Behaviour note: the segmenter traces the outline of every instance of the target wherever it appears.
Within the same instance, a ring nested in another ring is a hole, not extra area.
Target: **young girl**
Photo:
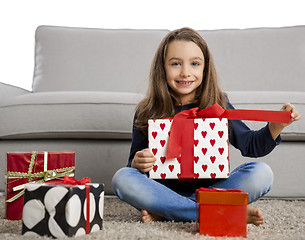
[[[206,179],[190,181],[161,179],[155,180],[148,178],[148,173],[152,168],[156,159],[148,148],[148,119],[166,118],[172,116],[181,111],[197,107],[204,109],[217,103],[224,108],[234,109],[225,94],[221,91],[218,85],[216,72],[212,57],[205,41],[197,32],[189,28],[183,28],[171,32],[164,38],[159,47],[153,60],[150,77],[150,83],[147,95],[138,105],[134,120],[131,149],[128,166],[119,170],[114,176],[112,181],[114,191],[118,197],[141,211],[143,222],[149,222],[163,219],[177,221],[196,221],[196,211],[195,190],[201,187],[230,188],[243,190],[249,194],[249,203],[255,201],[270,191],[273,181],[273,173],[269,166],[262,162],[253,162],[244,164],[232,171],[227,179]],[[254,157],[262,157],[269,153],[281,142],[280,133],[284,128],[292,122],[301,119],[293,105],[285,104],[281,110],[286,111],[291,111],[291,120],[289,124],[270,123],[258,131],[250,130],[242,121],[234,120],[229,120],[229,139],[231,144],[240,150],[243,156]],[[248,206],[247,217],[248,223],[259,225],[263,223],[264,219],[259,209]]]

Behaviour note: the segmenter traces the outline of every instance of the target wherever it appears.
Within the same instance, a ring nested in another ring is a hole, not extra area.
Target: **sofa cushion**
[[[147,86],[151,63],[155,52],[160,42],[169,31],[167,30],[143,30],[121,29],[94,29],[65,27],[43,26],[37,27],[35,38],[35,64],[33,84],[33,92],[50,91],[111,91],[128,92],[145,93]]]
[[[115,139],[131,139],[132,123],[136,104],[143,98],[143,95],[131,93],[115,92],[44,92],[38,93],[25,94],[5,102],[0,107],[0,139],[23,139],[56,138],[84,138]]]
[[[236,109],[241,109],[264,110],[280,110],[284,103],[290,102],[296,107],[297,111],[301,114],[305,112],[305,92],[266,92],[244,91],[231,91],[226,93],[227,94],[231,102]],[[283,140],[288,141],[305,141],[305,118],[303,117],[298,121],[293,123],[285,128],[284,129],[281,135]],[[247,121],[243,121],[252,129],[260,129],[261,127],[267,124],[263,122]]]
[[[200,30],[199,32],[206,40],[210,48],[214,58],[223,89],[227,91],[305,91],[305,81],[303,80],[305,75],[305,26],[294,26],[296,27],[241,29],[211,30]]]
[[[0,107],[0,139],[62,138],[70,138],[131,139],[132,123],[136,104],[143,98],[142,94],[110,92],[41,92],[21,95],[3,103]],[[232,91],[227,93],[230,100],[235,108],[243,109],[266,110],[279,110],[285,102],[290,102],[295,105],[297,109],[300,113],[305,112],[305,94],[302,92],[250,92]],[[305,118],[302,119],[285,128],[282,134],[283,140],[301,141],[305,141]],[[263,122],[245,121],[248,126],[253,129],[258,129],[267,124]]]
[[[0,103],[1,103],[17,96],[30,93],[28,90],[22,89],[22,88],[7,84],[3,83],[0,82]]]

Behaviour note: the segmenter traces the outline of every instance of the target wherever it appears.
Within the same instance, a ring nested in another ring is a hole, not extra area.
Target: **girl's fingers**
[[[148,148],[144,149],[143,150],[136,153],[139,157],[153,157],[154,156]]]
[[[300,120],[301,119],[301,115],[298,115],[298,116],[294,118],[294,121]]]
[[[156,161],[156,158],[154,157],[137,157],[137,162],[140,163],[144,163],[142,164],[147,163],[152,163]]]
[[[301,117],[298,113],[295,107],[295,106],[290,103],[287,103],[282,106],[281,111],[290,111],[291,113],[291,121],[296,121],[300,119],[301,119]]]
[[[150,171],[153,167],[154,164],[152,163],[147,163],[139,165],[139,168],[138,169],[142,172],[146,172]]]

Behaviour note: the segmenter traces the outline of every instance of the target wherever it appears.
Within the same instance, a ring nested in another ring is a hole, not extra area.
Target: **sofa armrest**
[[[6,101],[18,96],[25,94],[30,93],[30,91],[24,89],[11,85],[3,83],[0,82],[0,103],[6,102]]]

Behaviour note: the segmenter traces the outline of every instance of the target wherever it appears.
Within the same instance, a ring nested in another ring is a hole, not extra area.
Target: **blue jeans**
[[[148,178],[147,174],[143,173],[136,169],[127,167],[121,169],[117,171],[112,180],[113,189],[116,195],[121,199],[139,210],[145,209],[149,212],[156,214],[163,217],[168,220],[179,221],[196,221],[196,212],[197,204],[195,198],[195,191],[200,187],[210,187],[230,189],[240,189],[248,193],[249,197],[249,203],[252,203],[270,191],[273,181],[273,173],[270,167],[263,162],[250,162],[242,165],[233,170],[228,178],[219,180],[215,179],[211,180],[181,181],[183,180],[155,180]]]

